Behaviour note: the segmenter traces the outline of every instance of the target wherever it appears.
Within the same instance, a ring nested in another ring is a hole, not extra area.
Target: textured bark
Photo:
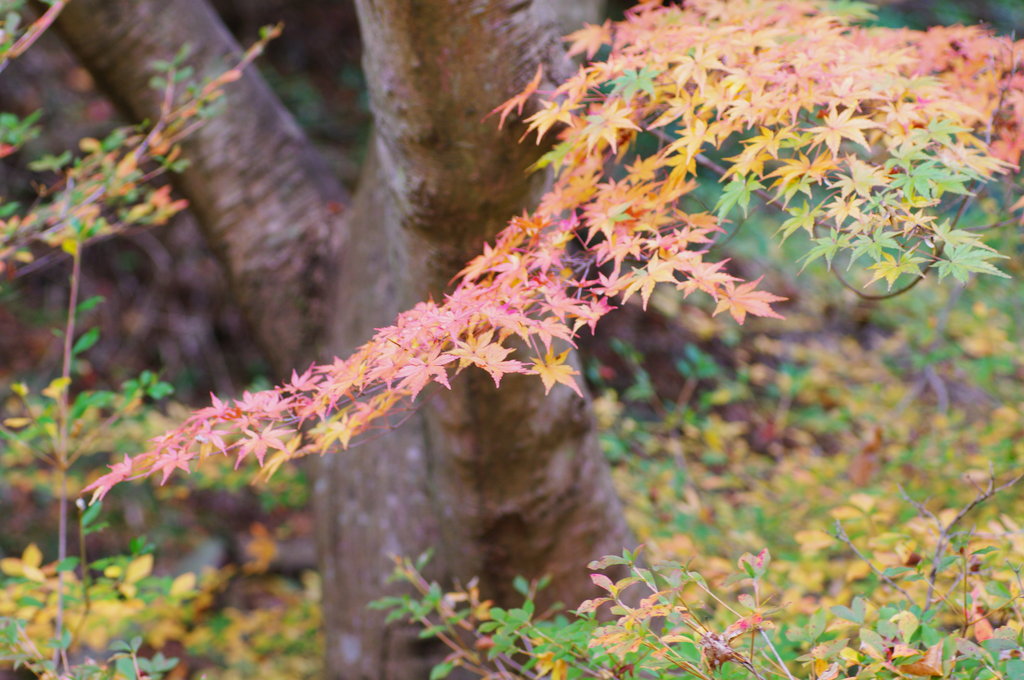
[[[261,342],[280,369],[311,355],[344,354],[418,299],[441,294],[450,278],[509,218],[536,199],[544,179],[523,174],[540,150],[518,141],[522,128],[500,131],[483,116],[527,83],[541,61],[550,73],[570,68],[562,58],[555,2],[511,0],[357,0],[376,131],[356,196],[341,225],[327,206],[342,194],[285,112],[252,71],[228,93],[227,111],[191,140],[186,151],[194,165],[179,182],[229,272]],[[438,654],[436,645],[418,640],[411,626],[383,627],[383,616],[365,604],[394,590],[383,582],[390,569],[386,554],[416,555],[432,547],[431,575],[445,582],[479,576],[485,593],[503,603],[515,599],[509,588],[514,575],[554,577],[547,597],[572,604],[591,594],[584,565],[594,556],[617,551],[631,540],[596,440],[588,402],[562,387],[545,396],[539,379],[507,376],[498,392],[485,374],[471,370],[454,382],[452,391],[435,390],[402,424],[355,449],[321,459],[314,487],[326,617],[328,674],[331,678],[386,680],[424,679]],[[64,15],[60,30],[101,83],[136,117],[151,116],[156,104],[145,88],[144,63],[173,54],[184,41],[194,43],[201,63],[215,62],[237,49],[201,0],[75,0]]]
[[[325,289],[343,231],[338,209],[347,196],[295,122],[252,67],[226,90],[226,114],[214,117],[186,142],[184,151],[191,164],[175,181],[198,218],[212,249],[225,264],[235,295],[255,331],[255,337],[279,374],[313,357],[326,320]],[[154,59],[170,60],[186,44],[193,48],[189,61],[203,75],[226,68],[242,53],[239,47],[204,0],[74,0],[60,15],[56,30],[120,108],[136,120],[154,119],[159,112],[159,93],[148,86]]]

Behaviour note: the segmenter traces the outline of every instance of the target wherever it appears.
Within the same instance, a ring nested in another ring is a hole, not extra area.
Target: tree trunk
[[[261,341],[282,369],[311,355],[346,354],[416,300],[441,295],[450,277],[512,216],[535,200],[545,180],[523,174],[540,150],[518,141],[521,125],[499,132],[487,113],[526,84],[542,61],[548,73],[566,70],[553,3],[506,0],[357,0],[376,129],[357,193],[341,226],[326,206],[339,195],[315,154],[252,71],[228,97],[227,111],[188,144],[193,164],[179,183],[229,270]],[[597,442],[588,402],[560,386],[547,397],[535,376],[506,376],[499,392],[484,373],[471,369],[453,382],[453,390],[424,394],[407,421],[355,449],[319,460],[314,489],[324,590],[328,675],[333,678],[387,680],[423,679],[438,656],[437,646],[418,640],[414,626],[383,626],[383,616],[365,604],[395,590],[383,582],[390,570],[387,553],[412,556],[433,548],[430,575],[445,582],[479,576],[484,594],[503,603],[514,601],[511,578],[553,576],[546,598],[572,605],[592,594],[584,565],[593,557],[619,550],[631,540]],[[60,29],[93,73],[138,117],[152,115],[154,101],[145,91],[145,63],[172,55],[183,41],[195,42],[204,61],[218,58],[236,48],[200,0],[74,0]]]
[[[348,198],[344,188],[333,178],[327,165],[254,68],[248,68],[241,79],[226,88],[225,113],[212,118],[185,142],[183,151],[191,166],[174,180],[196,216],[210,246],[224,264],[236,298],[254,330],[254,338],[279,375],[318,355],[328,314],[326,289],[345,227],[338,210]],[[134,120],[152,120],[158,115],[161,93],[148,86],[154,60],[170,60],[186,44],[192,49],[189,61],[200,75],[211,75],[230,67],[242,50],[204,0],[74,0],[60,13],[56,30],[119,108]]]
[[[484,372],[472,370],[453,382],[453,391],[436,390],[408,422],[356,450],[323,458],[314,495],[321,518],[319,541],[323,564],[330,676],[337,678],[424,678],[428,672],[416,655],[416,630],[394,628],[382,634],[380,614],[365,610],[365,604],[385,592],[383,554],[415,555],[433,548],[431,575],[445,582],[479,576],[484,594],[506,604],[516,601],[511,585],[514,576],[553,576],[548,597],[573,605],[591,594],[585,566],[590,558],[619,550],[630,540],[593,428],[588,403],[562,387],[545,397],[541,383],[532,376],[507,376],[498,391]],[[428,295],[439,296],[452,276],[508,219],[536,199],[543,177],[526,178],[523,171],[540,153],[533,144],[520,144],[521,127],[499,132],[487,113],[525,85],[541,62],[549,73],[566,71],[555,15],[544,15],[553,3],[374,0],[357,0],[376,134],[368,167],[352,212],[353,237],[361,242],[358,250],[343,253],[338,292],[347,310],[334,318],[331,346],[350,347],[365,339],[364,328],[384,325],[402,308]],[[364,296],[365,285],[377,286]]]

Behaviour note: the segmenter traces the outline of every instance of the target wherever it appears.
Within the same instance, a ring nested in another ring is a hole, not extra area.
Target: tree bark
[[[322,459],[314,494],[320,522],[318,539],[324,576],[329,674],[334,678],[425,678],[433,658],[417,655],[416,628],[394,627],[383,633],[381,614],[367,610],[365,604],[387,592],[383,554],[415,555],[432,548],[431,576],[445,583],[479,576],[483,595],[506,605],[517,601],[511,585],[514,576],[553,576],[546,598],[572,605],[592,595],[586,561],[629,545],[630,537],[596,439],[588,402],[562,387],[545,397],[540,381],[528,376],[506,376],[499,391],[482,371],[471,371],[453,382],[453,391],[436,390],[409,421],[358,449]],[[452,275],[514,215],[534,201],[545,178],[526,176],[523,170],[541,153],[532,143],[520,144],[521,125],[498,131],[495,122],[480,119],[525,85],[541,62],[549,73],[567,71],[552,3],[526,3],[513,0],[457,1],[357,0],[376,135],[352,214],[352,236],[360,245],[343,253],[338,298],[331,345],[348,348],[365,339],[364,328],[386,324],[401,308],[428,295],[440,296]]]
[[[252,70],[228,95],[227,110],[189,142],[186,152],[193,164],[179,182],[236,285],[234,289],[279,370],[314,356],[344,355],[418,299],[442,294],[451,276],[514,215],[536,199],[545,179],[523,173],[540,152],[533,144],[519,144],[521,125],[498,131],[485,114],[524,86],[541,62],[549,73],[569,68],[560,46],[555,3],[514,0],[357,0],[366,71],[376,128],[356,196],[340,221],[327,206],[343,196],[304,137]],[[597,442],[588,401],[559,386],[546,398],[536,377],[508,376],[497,391],[486,375],[472,369],[453,382],[453,390],[426,394],[405,422],[353,450],[323,457],[313,486],[324,589],[328,677],[349,679],[398,680],[425,678],[439,653],[436,645],[419,640],[412,625],[384,626],[382,614],[365,609],[368,602],[395,591],[383,582],[390,570],[387,553],[412,556],[433,548],[430,575],[446,583],[479,575],[484,594],[502,603],[515,602],[511,578],[553,576],[546,598],[572,605],[592,594],[584,565],[593,557],[619,550],[631,540]],[[156,102],[146,90],[145,63],[173,55],[183,42],[194,42],[202,65],[217,61],[238,49],[202,0],[74,0],[62,18],[60,31],[100,82],[137,118],[152,116]]]

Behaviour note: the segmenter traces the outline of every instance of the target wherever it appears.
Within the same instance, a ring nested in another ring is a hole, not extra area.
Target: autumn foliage
[[[925,32],[860,27],[855,14],[836,17],[810,1],[731,2],[699,0],[680,7],[647,2],[630,11],[623,21],[585,28],[570,36],[570,52],[589,59],[569,80],[543,91],[541,72],[524,92],[495,111],[503,125],[526,114],[527,133],[554,144],[536,166],[555,170],[555,182],[534,212],[517,217],[463,269],[445,300],[421,302],[347,358],[309,368],[278,388],[214,402],[153,442],[150,451],[116,464],[89,487],[99,499],[121,481],[159,473],[162,481],[213,454],[256,459],[267,475],[291,458],[347,446],[375,428],[386,427],[430,384],[448,387],[456,374],[472,365],[487,372],[497,385],[509,373],[537,374],[549,391],[559,384],[577,390],[577,370],[567,362],[567,345],[617,305],[637,295],[645,305],[657,283],[712,297],[716,313],[727,312],[741,324],[748,314],[777,317],[778,297],[736,277],[710,250],[735,215],[746,211],[753,197],[779,211],[782,237],[802,233],[810,245],[806,258],[862,265],[866,282],[912,285],[931,272],[965,281],[973,273],[1002,274],[993,263],[1001,256],[983,243],[980,233],[958,228],[958,219],[976,187],[1014,170],[1024,147],[1024,76],[1016,68],[1023,46],[976,27],[936,28]],[[703,202],[702,187],[721,185],[714,207]]]

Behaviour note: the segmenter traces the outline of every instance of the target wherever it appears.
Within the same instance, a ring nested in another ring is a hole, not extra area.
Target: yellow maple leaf
[[[582,393],[573,377],[579,373],[575,368],[565,363],[568,356],[569,350],[565,350],[556,356],[550,347],[543,359],[535,357],[533,361],[533,367],[535,372],[541,379],[545,387],[545,394],[549,393],[552,387],[557,383],[565,384],[582,397]]]
[[[815,143],[824,142],[834,157],[838,155],[839,145],[844,138],[855,142],[870,151],[870,146],[864,136],[864,130],[882,127],[877,123],[863,117],[853,117],[854,108],[847,108],[841,112],[833,109],[825,118],[825,125],[813,127],[807,130],[815,133]]]

